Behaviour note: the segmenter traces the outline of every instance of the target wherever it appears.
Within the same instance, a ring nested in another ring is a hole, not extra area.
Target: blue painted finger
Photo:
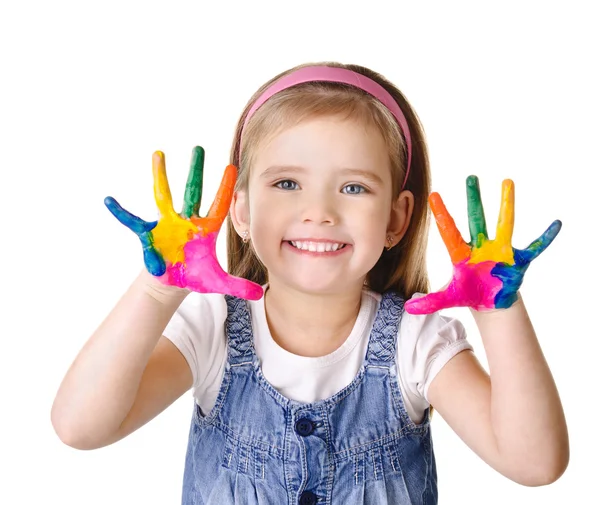
[[[562,224],[560,220],[555,220],[538,239],[534,240],[525,250],[514,250],[515,256],[515,263],[519,265],[528,264],[540,255],[552,242],[556,237],[560,231]]]
[[[106,197],[104,202],[109,211],[124,225],[139,236],[150,231],[156,227],[158,221],[148,222],[132,214],[126,210],[112,197]]]
[[[162,256],[156,249],[153,244],[152,232],[142,233],[139,237],[142,243],[144,260],[144,263],[148,272],[155,276],[162,276],[166,271],[166,265]]]

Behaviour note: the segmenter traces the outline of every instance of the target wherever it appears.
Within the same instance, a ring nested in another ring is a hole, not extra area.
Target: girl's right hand
[[[152,157],[155,200],[160,214],[159,221],[147,222],[132,214],[120,206],[114,198],[106,197],[105,204],[112,214],[123,224],[133,231],[141,240],[146,269],[163,284],[203,293],[215,293],[228,294],[250,300],[257,300],[264,294],[261,286],[242,278],[231,276],[222,269],[216,257],[216,242],[218,233],[227,214],[232,198],[238,170],[232,164],[226,167],[219,189],[206,217],[199,217],[198,213],[201,199],[204,157],[204,150],[198,146],[194,148],[185,194],[184,207],[180,215],[175,212],[166,173],[164,153],[157,151]]]

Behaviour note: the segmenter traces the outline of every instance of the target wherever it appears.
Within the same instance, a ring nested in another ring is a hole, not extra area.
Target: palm
[[[153,160],[154,194],[160,217],[158,221],[148,222],[141,219],[122,208],[114,198],[106,197],[105,204],[114,216],[137,235],[142,243],[145,264],[148,271],[166,284],[204,293],[215,293],[228,294],[247,299],[259,299],[263,293],[262,287],[247,280],[229,275],[221,267],[216,256],[216,242],[219,231],[227,214],[233,194],[237,173],[235,166],[230,165],[226,168],[219,189],[206,217],[202,217],[198,215],[201,200],[204,156],[202,147],[196,147],[193,152],[189,175],[186,187],[183,211],[179,214],[175,212],[166,174],[165,160],[162,152],[154,152]]]
[[[513,248],[511,244],[514,225],[514,183],[510,180],[504,180],[502,188],[502,199],[495,239],[488,239],[486,225],[477,177],[471,175],[467,180],[467,189],[469,224],[471,243],[465,242],[445,206],[439,194],[432,192],[429,202],[442,238],[450,254],[453,265],[453,275],[451,281],[443,290],[406,302],[405,306],[408,313],[419,314],[431,313],[445,308],[463,306],[479,310],[510,307],[517,298],[517,292],[522,283],[524,274],[533,259],[543,252],[554,239],[560,230],[561,222],[557,220],[553,222],[543,235],[523,250]]]

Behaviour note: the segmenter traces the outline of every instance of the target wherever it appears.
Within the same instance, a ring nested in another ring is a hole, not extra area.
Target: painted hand
[[[148,222],[141,219],[122,208],[114,198],[106,197],[105,204],[113,215],[122,223],[138,235],[142,243],[145,266],[149,272],[165,284],[203,293],[215,293],[228,294],[251,300],[259,299],[264,294],[261,286],[247,280],[229,275],[221,267],[217,259],[215,250],[218,233],[227,214],[232,198],[238,170],[232,164],[226,167],[219,189],[206,217],[198,217],[202,193],[204,150],[200,147],[194,147],[188,179],[186,186],[183,209],[180,215],[175,212],[166,174],[164,153],[157,151],[152,157],[154,185],[154,194],[160,217],[158,221]]]
[[[517,299],[517,292],[522,282],[524,274],[533,259],[543,252],[554,239],[560,230],[562,225],[560,220],[554,221],[542,235],[524,250],[514,249],[511,244],[514,222],[514,182],[508,179],[503,181],[501,205],[495,239],[490,240],[488,236],[477,176],[469,176],[466,182],[467,190],[469,225],[471,242],[466,244],[438,193],[432,193],[429,198],[429,203],[435,218],[440,233],[453,262],[453,276],[450,282],[443,290],[410,300],[405,303],[406,311],[412,314],[429,314],[445,308],[464,306],[480,311],[510,307]]]

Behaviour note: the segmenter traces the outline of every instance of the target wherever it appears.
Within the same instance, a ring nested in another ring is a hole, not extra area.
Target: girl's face
[[[385,245],[386,231],[392,212],[392,184],[388,150],[381,135],[373,128],[368,128],[355,121],[328,117],[308,120],[285,130],[260,147],[255,156],[249,180],[249,189],[246,202],[246,218],[250,225],[250,236],[256,253],[267,269],[270,282],[276,281],[305,292],[333,293],[362,285],[367,274],[379,259]]]

